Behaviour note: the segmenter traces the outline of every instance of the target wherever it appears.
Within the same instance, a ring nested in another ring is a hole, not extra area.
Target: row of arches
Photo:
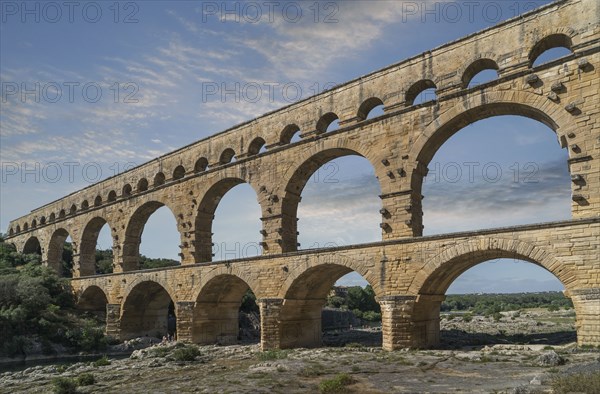
[[[190,300],[180,300],[176,291],[165,281],[146,279],[135,280],[125,289],[121,304],[119,322],[121,340],[142,336],[161,337],[167,332],[184,332],[184,340],[202,344],[234,344],[239,340],[239,311],[244,297],[250,293],[255,296],[260,304],[265,292],[249,277],[235,271],[228,273],[217,273],[191,291],[194,297]],[[376,276],[365,269],[366,264],[340,257],[337,262],[327,262],[291,270],[288,279],[282,282],[280,291],[281,301],[277,316],[271,316],[277,321],[279,346],[285,348],[322,346],[322,313],[329,293],[339,279],[352,272],[358,274],[372,289],[378,302],[387,302]],[[468,270],[499,258],[516,258],[523,264],[537,266],[539,272],[546,271],[554,275],[554,280],[568,287],[572,282],[569,271],[554,263],[552,256],[546,255],[539,261],[530,257],[534,254],[539,255],[537,248],[516,245],[523,253],[502,249],[488,249],[483,253],[475,249],[465,253],[464,249],[456,248],[457,253],[449,250],[443,261],[431,260],[415,278],[410,290],[415,292],[415,304],[410,317],[405,314],[392,314],[383,318],[388,319],[402,316],[412,321],[419,346],[438,346],[440,337],[440,305],[451,284],[459,280]],[[102,312],[111,301],[100,287],[92,285],[81,291],[78,304],[80,308]],[[426,334],[419,338],[421,328]]]
[[[155,174],[151,182],[146,178],[141,178],[135,182],[135,190],[130,182],[121,187],[120,198],[129,198],[132,194],[146,192],[152,187],[157,188],[170,181],[177,181],[189,175],[201,173],[209,169],[209,158],[200,156],[193,165],[193,170],[188,172],[183,164],[178,164],[168,176],[162,171]],[[569,35],[561,33],[556,33],[541,39],[532,49],[529,54],[530,67],[545,63],[572,53],[573,42]],[[461,88],[466,89],[497,78],[499,67],[496,61],[489,57],[482,57],[472,62],[462,71]],[[8,230],[9,235],[14,235],[54,221],[89,209],[91,203],[86,199],[81,202],[78,209],[77,204],[72,204],[68,210],[62,208],[57,214],[53,212],[46,217],[45,215],[28,223],[18,224]],[[413,84],[405,91],[404,102],[407,107],[431,101],[436,100],[436,83],[430,79],[423,79]],[[377,97],[370,97],[363,101],[356,114],[356,119],[362,121],[383,114],[384,101]],[[339,116],[334,112],[328,112],[321,115],[315,125],[316,134],[320,134],[334,130],[339,126]],[[288,124],[279,134],[277,145],[285,145],[299,140],[303,137],[300,128],[295,124]],[[255,156],[267,150],[267,143],[263,137],[256,137],[251,141],[246,150],[245,156]],[[226,148],[220,154],[216,163],[221,166],[235,161],[236,155],[234,148]],[[116,201],[119,195],[116,190],[110,190],[105,197],[98,195],[93,199],[93,206],[98,207],[106,202],[110,203]]]

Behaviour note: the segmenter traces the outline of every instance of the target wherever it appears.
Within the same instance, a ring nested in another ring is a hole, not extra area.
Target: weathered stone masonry
[[[365,76],[193,144],[46,205],[10,223],[7,240],[23,252],[40,252],[45,263],[58,269],[64,239],[72,236],[75,262],[72,284],[82,307],[107,310],[107,333],[122,338],[165,331],[168,303],[175,302],[179,338],[202,343],[231,343],[237,336],[237,309],[248,286],[259,297],[263,348],[314,346],[320,344],[320,311],[330,286],[341,276],[353,270],[364,276],[374,288],[383,311],[384,348],[435,345],[439,338],[439,306],[450,283],[467,269],[490,258],[513,257],[537,263],[552,272],[565,286],[576,307],[578,343],[600,345],[600,102],[599,7],[595,0],[563,0]],[[555,131],[559,144],[569,152],[568,164],[572,179],[572,221],[422,238],[421,188],[429,162],[442,144],[463,127],[478,120],[497,115],[521,115],[538,120]],[[380,184],[382,243],[297,252],[297,209],[303,187],[314,172],[327,161],[347,155],[359,155],[370,161]],[[212,263],[211,225],[218,202],[233,186],[246,182],[254,188],[262,211],[263,257]],[[137,270],[141,233],[150,214],[166,205],[175,215],[181,239],[181,267],[147,271]],[[116,274],[95,276],[94,252],[99,231],[106,222],[111,227]],[[535,68],[532,63],[544,50],[558,46],[568,47],[572,54]],[[499,79],[468,89],[469,80],[482,69],[497,69]],[[437,100],[413,106],[413,101],[420,90],[436,87]],[[384,115],[367,120],[365,116],[378,104],[384,104]],[[339,118],[340,130],[326,133],[327,125]],[[300,131],[302,140],[290,144],[293,133]]]

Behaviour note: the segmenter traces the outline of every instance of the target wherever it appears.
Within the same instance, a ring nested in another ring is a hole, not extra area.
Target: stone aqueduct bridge
[[[165,331],[168,305],[174,301],[179,339],[202,343],[235,341],[238,329],[237,310],[248,286],[256,295],[260,306],[263,348],[311,346],[320,344],[320,312],[330,287],[343,275],[354,269],[373,286],[382,308],[384,349],[435,345],[439,338],[439,306],[450,283],[468,268],[491,258],[506,257],[524,259],[548,269],[563,283],[576,308],[578,343],[600,345],[600,45],[599,10],[596,0],[570,0],[557,2],[360,78],[198,142],[48,204],[10,223],[7,240],[24,252],[40,251],[45,264],[59,268],[63,241],[70,235],[73,241],[74,263],[72,286],[83,308],[107,310],[107,333],[123,338]],[[498,115],[520,115],[540,121],[555,131],[559,144],[569,152],[568,165],[572,179],[572,217],[569,221],[422,238],[422,184],[428,165],[438,148],[453,134],[474,121]],[[297,251],[297,209],[306,180],[324,163],[345,155],[360,155],[371,162],[381,189],[381,243],[315,250]],[[254,189],[262,211],[262,257],[211,263],[211,227],[218,202],[233,186],[246,182]],[[168,206],[176,218],[181,238],[181,267],[138,271],[139,243],[147,218],[161,206]],[[113,239],[114,275],[94,275],[94,252],[99,231],[108,222]],[[567,47],[572,54],[540,66],[532,64],[543,51],[555,47]],[[483,69],[497,69],[498,79],[469,89],[468,85],[473,76]],[[437,100],[413,106],[414,99],[422,90],[436,87]],[[384,103],[384,114],[367,120],[368,111]],[[338,118],[340,129],[327,133],[328,125]],[[291,144],[291,136],[300,130],[302,139]]]

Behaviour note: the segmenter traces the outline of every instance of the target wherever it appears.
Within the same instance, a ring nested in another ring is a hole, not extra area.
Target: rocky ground
[[[381,335],[379,329],[358,329],[347,332],[330,333],[323,338],[328,348],[261,352],[257,344],[226,346],[207,346],[199,347],[174,343],[154,346],[134,351],[129,358],[110,359],[110,364],[85,362],[57,365],[42,365],[15,371],[0,373],[0,393],[52,393],[54,377],[78,379],[87,374],[93,375],[94,383],[76,388],[81,393],[103,392],[126,393],[305,393],[320,392],[383,393],[483,393],[530,393],[550,392],[552,379],[567,374],[595,371],[600,374],[600,352],[592,349],[577,349],[574,343],[557,344],[574,337],[572,316],[565,312],[531,311],[516,317],[506,314],[497,322],[490,318],[476,317],[466,323],[459,317],[442,322],[443,349],[433,350],[384,352],[380,349]],[[528,341],[529,345],[518,344],[520,340]]]

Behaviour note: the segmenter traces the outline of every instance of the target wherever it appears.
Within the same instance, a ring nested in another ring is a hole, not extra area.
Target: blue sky
[[[58,3],[2,1],[0,32],[0,77],[2,84],[0,120],[0,160],[3,164],[0,197],[0,228],[5,232],[9,221],[33,209],[108,176],[319,91],[333,84],[341,83],[484,28],[546,1],[426,2],[377,1],[321,2],[199,2],[189,1],[75,2],[72,9]],[[475,123],[453,136],[434,157],[424,189],[425,233],[430,234],[570,218],[569,185],[565,150],[561,150],[552,131],[538,122],[517,117],[498,117]],[[378,186],[371,167],[363,158],[341,158],[319,171],[305,189],[299,212],[300,241],[303,248],[380,240]],[[227,194],[218,207],[214,229],[218,256],[251,255],[257,252],[250,244],[259,241],[260,213],[254,194],[248,186],[240,185]],[[557,290],[563,286],[550,274],[532,265],[505,260],[478,266],[464,274],[450,287],[450,292]],[[141,251],[148,256],[176,258],[179,241],[171,213],[165,207],[152,216],[143,235]],[[109,247],[107,232],[104,228],[99,247]],[[343,283],[357,283],[357,275],[350,275]],[[485,276],[497,279],[482,288]],[[235,237],[223,235],[233,227],[237,229]],[[168,236],[160,229],[173,228]],[[223,96],[225,89],[237,92]]]

